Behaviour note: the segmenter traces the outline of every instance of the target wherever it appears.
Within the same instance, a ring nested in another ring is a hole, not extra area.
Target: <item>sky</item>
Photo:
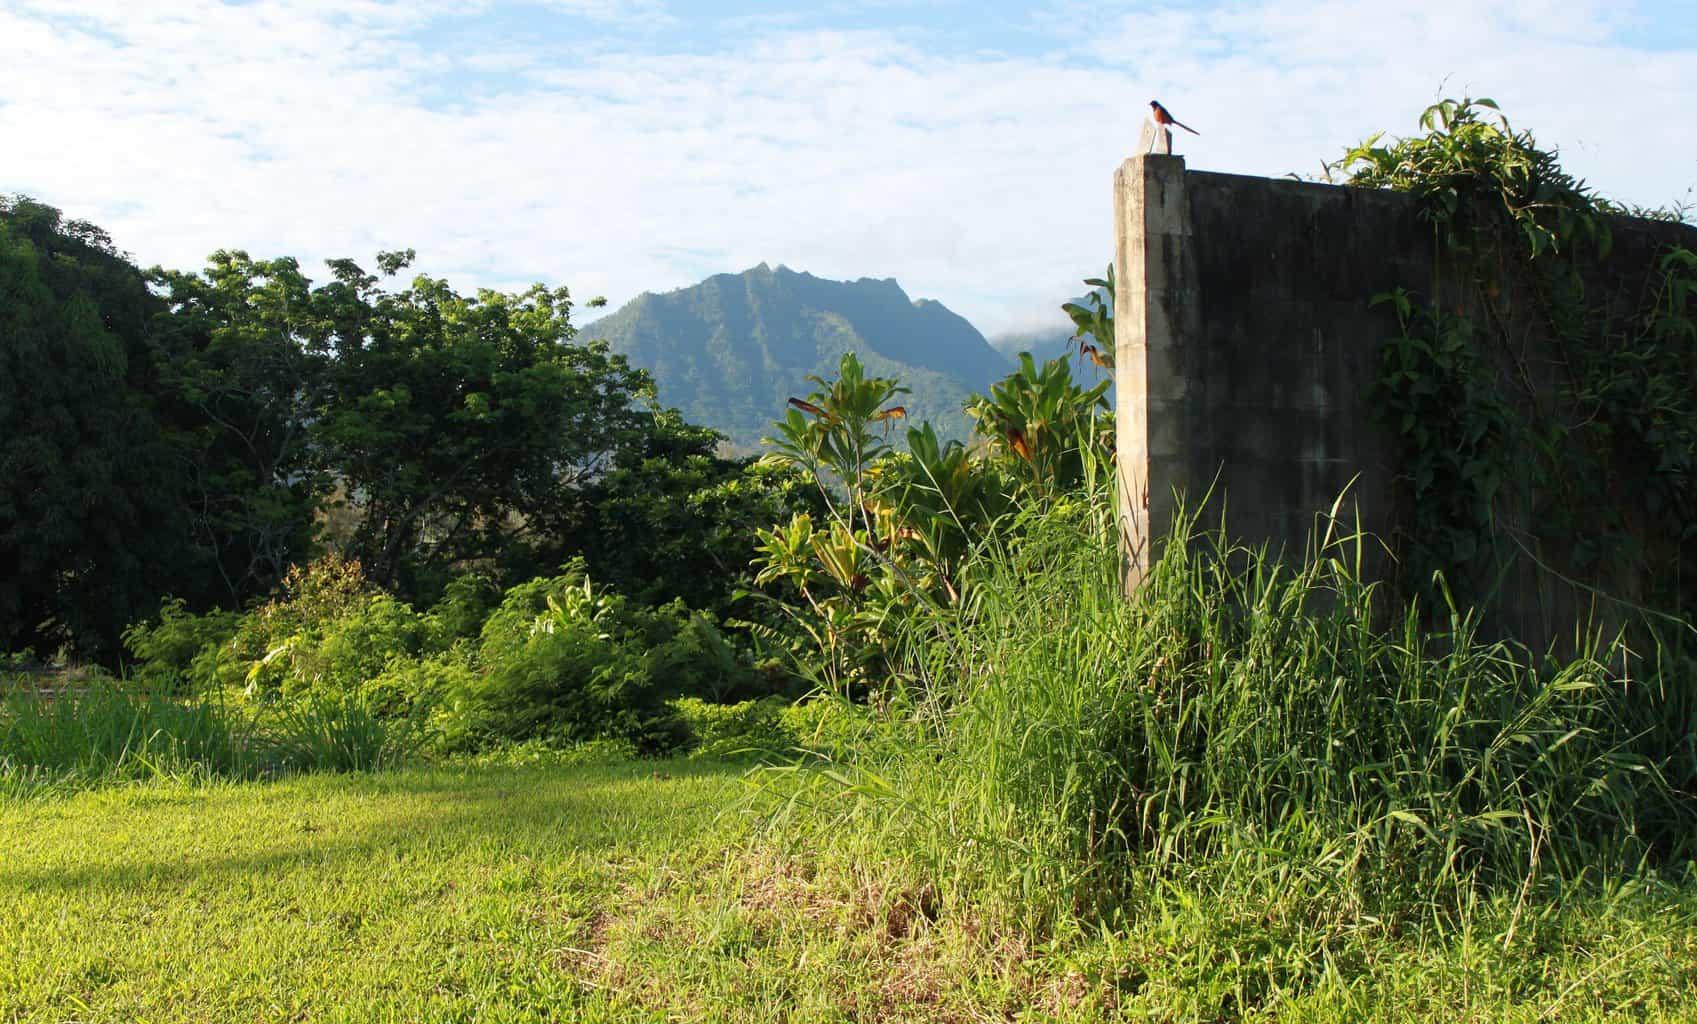
[[[0,193],[28,195],[102,226],[141,264],[193,269],[220,247],[299,259],[310,276],[327,278],[322,260],[415,247],[417,269],[467,288],[520,288],[537,281],[619,303],[767,261],[831,278],[896,277],[912,296],[940,300],[991,335],[1057,322],[1057,308],[1112,259],[1111,174],[1134,149],[1152,97],[1203,134],[1177,140],[1191,169],[1310,177],[1370,133],[1413,134],[1421,111],[1440,96],[1489,96],[1606,196],[1644,205],[1697,197],[1697,0],[1425,0],[1169,3],[1063,0],[1031,5],[947,0],[825,0],[810,4],[689,0],[81,0],[0,0]]]

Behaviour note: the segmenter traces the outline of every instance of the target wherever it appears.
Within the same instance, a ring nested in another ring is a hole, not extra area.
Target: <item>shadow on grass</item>
[[[271,783],[244,784],[209,792],[204,801],[135,807],[118,800],[80,813],[59,813],[27,845],[53,844],[52,866],[6,867],[0,857],[0,889],[26,892],[171,889],[210,879],[312,869],[331,875],[372,860],[452,859],[470,847],[496,842],[501,848],[495,860],[555,858],[682,844],[714,828],[737,797],[734,782],[746,766],[691,762],[655,762],[608,766],[496,768],[425,767],[375,775],[302,777]],[[210,842],[229,852],[206,857],[172,851],[187,827],[197,846]],[[28,827],[28,810],[13,814],[14,826]]]

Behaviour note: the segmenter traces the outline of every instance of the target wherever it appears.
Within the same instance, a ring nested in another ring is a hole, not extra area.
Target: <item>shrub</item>
[[[263,703],[317,696],[340,697],[360,691],[395,661],[420,656],[432,634],[432,623],[403,602],[366,584],[358,563],[330,556],[287,574],[282,595],[242,617],[229,641],[217,650],[215,676],[225,687],[238,687],[250,698]]]
[[[686,738],[667,700],[687,684],[690,671],[674,641],[689,619],[687,611],[679,604],[649,610],[592,585],[578,564],[562,576],[538,579],[512,588],[484,624],[476,657],[476,672],[462,679],[433,724],[448,748],[470,749],[498,742],[538,738],[562,744],[605,737],[627,739],[648,753],[680,746]]]
[[[784,712],[790,703],[779,697],[769,697],[732,704],[710,703],[699,698],[685,697],[672,702],[689,733],[692,758],[732,760],[750,758],[784,757],[792,753],[796,744],[795,738],[784,725]]]
[[[297,770],[319,770],[337,772],[369,771],[395,767],[416,747],[416,737],[406,722],[382,719],[364,698],[354,694],[335,695],[316,693],[288,705],[282,712],[275,741],[282,765]]]
[[[376,592],[365,580],[359,563],[328,555],[304,567],[292,567],[285,576],[278,596],[242,615],[229,639],[217,648],[212,675],[220,688],[245,691],[249,697],[268,699],[279,695],[288,679],[294,638],[304,633],[314,640],[323,627],[355,609]]]
[[[454,578],[447,585],[442,596],[426,615],[427,646],[436,650],[445,650],[459,640],[476,638],[489,614],[501,602],[502,592],[493,579],[477,574],[466,574]]]
[[[463,693],[473,684],[474,670],[471,663],[474,648],[462,642],[447,651],[431,656],[416,658],[395,657],[388,661],[383,670],[358,688],[357,693],[375,713],[391,718],[403,717],[413,719],[427,717],[455,694]]]
[[[819,386],[805,399],[791,398],[783,419],[775,422],[768,460],[815,479],[830,508],[825,516],[800,515],[758,532],[755,581],[788,604],[792,626],[811,645],[814,665],[836,690],[886,699],[888,679],[901,671],[903,632],[938,624],[959,603],[970,554],[979,546],[1008,541],[1019,503],[1047,505],[1064,499],[1107,465],[1113,431],[1105,397],[1108,381],[1086,387],[1074,380],[1066,357],[1038,365],[1023,353],[1019,369],[968,404],[980,439],[970,449],[958,441],[943,441],[928,422],[906,432],[905,452],[888,442],[889,426],[907,415],[905,406],[886,404],[907,390],[889,379],[869,375],[851,352],[842,356],[837,379],[808,378]]]
[[[707,613],[692,612],[680,602],[650,609],[590,583],[578,561],[561,576],[528,581],[500,595],[481,577],[465,576],[450,583],[443,598],[426,615],[366,583],[357,563],[330,557],[289,573],[279,597],[241,616],[224,613],[195,617],[168,603],[158,623],[131,627],[132,646],[143,659],[142,675],[160,692],[179,690],[186,678],[210,692],[239,692],[297,733],[311,724],[362,717],[419,723],[432,746],[455,751],[534,739],[557,745],[610,737],[651,753],[685,746],[690,733],[666,701],[685,693],[721,699],[770,693],[772,674],[756,672]],[[336,754],[329,761],[358,766],[370,760]]]
[[[335,694],[347,694],[362,688],[365,683],[379,676],[392,660],[414,658],[421,650],[427,623],[408,605],[386,594],[375,594],[337,618],[323,625],[314,638],[312,630],[295,635],[303,641],[290,650],[291,688],[299,692],[326,691]]]
[[[199,615],[188,612],[182,599],[168,598],[161,604],[158,623],[141,622],[131,625],[122,634],[125,645],[136,660],[132,677],[149,690],[164,693],[182,693],[215,685],[218,648],[234,635],[242,618],[236,613],[218,609]]]
[[[786,680],[754,669],[707,612],[687,610],[678,602],[662,607],[662,613],[675,616],[677,628],[663,644],[661,651],[667,671],[675,675],[674,692],[697,696],[719,703],[771,695]]]

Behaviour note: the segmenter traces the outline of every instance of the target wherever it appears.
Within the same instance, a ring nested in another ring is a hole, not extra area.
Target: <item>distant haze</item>
[[[1030,318],[1029,322],[1014,325],[988,338],[993,347],[1012,357],[1023,351],[1028,352],[1040,360],[1047,360],[1063,354],[1072,354],[1076,326],[1062,308],[1063,303],[1087,304],[1088,294],[1081,294],[1065,300],[1057,300],[1048,315]],[[1106,291],[1101,289],[1094,290],[1106,301]]]

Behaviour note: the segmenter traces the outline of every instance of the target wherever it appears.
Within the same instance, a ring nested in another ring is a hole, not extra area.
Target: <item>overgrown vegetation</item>
[[[928,423],[907,430],[905,452],[889,443],[890,424],[905,417],[905,407],[889,403],[902,392],[894,380],[867,376],[853,353],[843,356],[838,379],[814,379],[819,386],[807,399],[792,398],[766,461],[791,467],[816,481],[825,510],[822,523],[805,513],[760,534],[756,582],[780,587],[791,599],[791,619],[809,643],[803,654],[835,692],[882,692],[899,667],[892,646],[911,622],[938,624],[951,620],[961,600],[964,567],[985,539],[1002,537],[1014,507],[1059,501],[1105,463],[1112,426],[1104,398],[1106,380],[1086,389],[1076,382],[1064,357],[1038,366],[1029,354],[1022,355],[1017,370],[967,405],[980,433],[976,453],[955,441],[941,443]]]
[[[71,792],[120,782],[242,780],[306,771],[363,771],[400,765],[416,745],[416,736],[403,724],[384,719],[357,697],[312,697],[265,715],[211,697],[183,700],[167,694],[130,691],[109,680],[99,679],[75,690],[46,693],[29,690],[0,691],[0,796],[30,797]]]
[[[1538,575],[1555,590],[1577,581],[1555,613],[1570,615],[1599,594],[1684,617],[1697,605],[1696,577],[1685,571],[1697,533],[1689,513],[1697,493],[1697,403],[1691,384],[1697,372],[1697,254],[1673,240],[1616,219],[1627,212],[1569,174],[1529,132],[1515,129],[1490,99],[1435,104],[1421,117],[1422,134],[1382,146],[1375,135],[1334,165],[1351,184],[1413,193],[1432,229],[1434,262],[1428,295],[1402,289],[1374,299],[1393,308],[1403,329],[1401,341],[1387,347],[1376,405],[1398,437],[1409,527],[1401,550],[1408,580],[1432,602],[1431,573],[1442,571],[1462,602],[1487,607],[1509,574]],[[1631,245],[1629,267],[1610,258],[1619,243]]]
[[[1667,709],[1695,706],[1697,673],[1677,664],[1640,676],[1624,670],[1625,650],[1601,641],[1568,662],[1547,661],[1511,644],[1478,640],[1471,615],[1448,608],[1446,628],[1428,633],[1416,607],[1388,614],[1386,595],[1360,576],[1361,537],[1330,537],[1297,566],[1231,546],[1218,531],[1176,534],[1135,602],[1123,601],[1104,501],[1031,521],[1021,544],[986,557],[968,587],[968,611],[944,631],[914,631],[911,666],[926,684],[871,721],[886,735],[824,771],[796,775],[810,803],[838,808],[815,822],[828,834],[862,836],[869,847],[908,858],[941,893],[1036,929],[1152,912],[1175,885],[1187,891],[1247,891],[1271,874],[1339,929],[1400,927],[1424,921],[1453,922],[1483,897],[1514,891],[1529,899],[1662,863],[1678,867],[1690,856],[1691,797],[1668,784],[1691,773],[1689,735],[1657,727]]]
[[[1355,1019],[1380,1013],[1379,998],[1448,1015],[1681,1014],[1697,977],[1692,836],[1697,830],[1697,664],[1686,653],[1692,459],[1697,441],[1697,255],[1669,248],[1627,308],[1601,301],[1618,212],[1479,100],[1428,110],[1424,136],[1354,149],[1340,165],[1358,183],[1413,191],[1434,228],[1433,295],[1382,295],[1404,330],[1387,349],[1378,403],[1400,440],[1407,534],[1387,539],[1401,577],[1374,579],[1378,543],[1325,513],[1300,558],[1240,547],[1208,508],[1182,519],[1136,596],[1125,598],[1115,534],[1108,383],[1076,380],[1070,358],[1020,365],[966,405],[977,435],[966,445],[909,420],[904,388],[849,355],[787,408],[759,462],[717,459],[714,436],[651,404],[644,378],[599,347],[574,346],[564,291],[465,297],[424,276],[395,292],[347,261],[316,290],[291,263],[218,253],[205,275],[155,274],[147,297],[103,236],[29,203],[0,210],[0,244],[38,353],[67,352],[127,386],[130,432],[89,412],[95,476],[154,443],[190,461],[194,486],[159,499],[227,593],[188,595],[124,619],[125,673],[0,692],[0,793],[95,807],[72,792],[124,780],[240,804],[212,781],[400,768],[337,792],[305,779],[273,783],[318,812],[349,794],[407,804],[332,850],[303,838],[360,897],[338,934],[396,916],[366,897],[372,856],[410,815],[429,838],[406,856],[463,862],[469,881],[432,867],[397,902],[450,903],[463,880],[481,908],[457,935],[476,967],[434,965],[448,988],[390,976],[415,1012],[767,1018],[801,1004],[822,1018],[1004,1017],[1037,1009],[1056,1019]],[[107,547],[72,566],[23,545],[53,523],[21,516],[0,553],[57,581],[0,590],[8,636],[103,650],[114,619],[88,632],[57,604],[94,594]],[[1597,620],[1563,605],[1572,643],[1543,653],[1497,638],[1489,598],[1520,560],[1612,602]],[[649,831],[639,773],[729,802],[704,761],[762,762],[743,802],[705,846],[682,850],[695,819]],[[82,1001],[119,957],[102,934],[105,963],[68,975],[40,956],[1,956],[0,1014],[31,993]],[[1080,366],[1112,367],[1112,271],[1073,316]],[[42,941],[39,865],[0,899]],[[551,875],[553,826],[610,859]],[[536,814],[481,832],[482,860],[460,849],[511,798]],[[259,1004],[224,989],[200,994],[204,1013],[249,1014]],[[130,579],[90,607],[132,609],[157,587]],[[109,286],[135,307],[129,320],[100,320],[87,308]],[[413,962],[443,936],[409,920],[397,939]],[[173,1010],[145,991],[106,1005],[168,1018]],[[603,761],[675,754],[696,762],[610,769]],[[0,451],[0,472],[33,464],[28,439]],[[270,994],[266,1008],[310,1016],[319,1002]],[[491,868],[489,842],[539,851]],[[827,964],[835,988],[802,983],[804,963]],[[45,407],[19,402],[13,419],[39,431]],[[1625,934],[1635,943],[1600,959],[1582,950]],[[594,800],[559,795],[572,778],[592,781]],[[1422,976],[1464,992],[1420,993]],[[755,963],[759,992],[733,979]],[[411,255],[380,256],[389,276]]]

